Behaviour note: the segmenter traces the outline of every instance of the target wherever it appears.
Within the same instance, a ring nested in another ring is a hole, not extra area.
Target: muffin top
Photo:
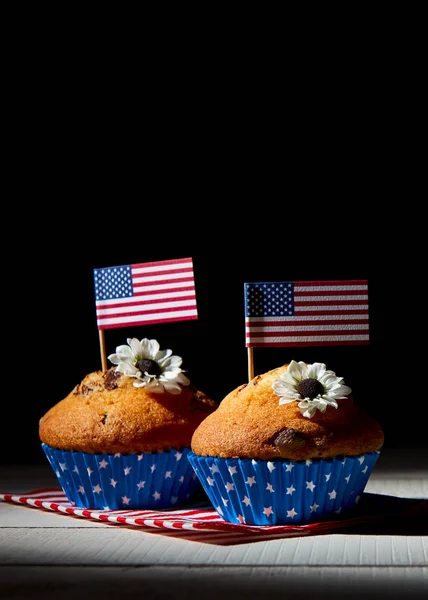
[[[56,449],[94,453],[123,454],[164,451],[189,447],[193,432],[203,419],[217,407],[216,403],[191,384],[181,368],[182,357],[172,355],[172,350],[160,351],[158,341],[145,339],[140,341],[128,338],[128,346],[119,346],[114,354],[108,357],[115,366],[104,372],[98,371],[88,374],[78,386],[65,398],[52,407],[41,419],[39,425],[39,436],[41,441]]]
[[[357,455],[379,449],[383,445],[384,437],[380,424],[354,403],[350,389],[331,371],[327,371],[323,363],[308,364],[292,362],[255,377],[248,383],[240,386],[227,395],[216,410],[203,421],[194,432],[191,443],[192,452],[199,455],[227,458],[246,458],[268,460],[279,458],[294,460],[305,460],[315,458],[330,458],[343,455]]]

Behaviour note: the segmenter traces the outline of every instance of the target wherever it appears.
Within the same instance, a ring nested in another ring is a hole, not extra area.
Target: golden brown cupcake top
[[[55,448],[92,453],[135,453],[152,452],[189,447],[192,434],[204,418],[218,406],[202,392],[191,386],[180,387],[180,391],[172,393],[157,393],[151,389],[134,386],[136,378],[118,372],[114,367],[104,372],[99,371],[91,373],[65,398],[52,407],[40,420],[39,433],[41,441]]]
[[[191,446],[194,453],[201,455],[228,458],[247,458],[267,460],[282,458],[293,460],[304,460],[312,458],[330,458],[342,455],[357,455],[379,449],[383,445],[384,436],[380,425],[353,402],[350,389],[343,385],[342,379],[333,377],[334,373],[325,370],[325,365],[313,364],[320,366],[311,371],[305,371],[306,375],[316,374],[323,383],[323,394],[314,381],[302,384],[299,391],[296,390],[303,380],[318,379],[314,377],[299,378],[294,371],[294,379],[288,372],[289,366],[304,365],[293,361],[290,365],[285,365],[254,378],[247,384],[242,385],[226,396],[217,409],[200,424],[193,435]]]

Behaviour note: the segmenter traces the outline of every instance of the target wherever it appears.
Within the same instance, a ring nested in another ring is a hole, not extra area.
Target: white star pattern
[[[151,472],[153,473],[156,468],[156,464],[153,464],[150,468]]]
[[[271,282],[261,285],[253,283],[246,283],[245,287],[246,297],[246,316],[253,317],[272,316],[279,314],[282,316],[292,316],[294,313],[293,302],[294,304],[294,292],[292,284],[288,287],[276,282]]]
[[[207,477],[207,481],[210,486],[214,486],[214,479],[210,477]]]
[[[272,472],[276,468],[273,462],[268,461],[267,464],[267,466],[270,472]]]
[[[222,498],[223,503],[226,507],[228,505],[228,501],[230,500]]]
[[[251,488],[253,484],[256,484],[256,480],[255,476],[251,477],[247,477],[246,483],[247,483]]]
[[[245,523],[245,518],[240,514],[238,514],[237,518],[240,523],[243,524]]]
[[[310,466],[312,464],[312,460],[311,459],[307,459],[305,462],[306,466]]]
[[[137,483],[137,488],[141,490],[143,487],[144,489],[145,483],[145,481],[139,481],[141,482]]]
[[[366,473],[368,469],[368,465],[366,465],[364,469],[363,468],[362,473],[366,474],[364,473]]]
[[[124,471],[124,475],[126,476],[130,474],[132,467],[126,466],[128,467],[125,467]]]
[[[117,484],[117,480],[116,482],[113,478],[110,478],[110,485],[115,488]]]
[[[293,486],[292,484],[290,487],[286,488],[287,490],[286,495],[292,495],[295,490],[296,492],[296,490]]]
[[[139,454],[138,457],[138,461],[141,461],[143,458],[143,454]]]
[[[115,453],[114,456],[114,458],[119,458],[121,457],[121,453]]]
[[[160,499],[161,498],[161,494],[157,491],[156,490],[152,496],[153,497],[155,501]]]
[[[314,490],[316,486],[313,482],[314,481],[309,481],[311,482],[306,482],[306,489],[309,489],[312,493],[313,491]]]
[[[218,515],[219,513],[222,517],[224,514],[220,506],[218,506],[217,505],[216,510],[218,513]]]
[[[273,514],[274,514],[274,511],[272,510],[272,506],[268,506],[270,507],[264,507],[263,513],[268,517]]]
[[[270,493],[274,493],[276,491],[273,488],[272,484],[268,483],[267,484],[266,491],[267,489]]]
[[[217,472],[218,474],[219,470],[216,464],[213,464],[210,468],[210,469],[213,474]]]
[[[59,463],[60,467],[61,467],[62,471],[68,470],[67,467],[66,463]]]
[[[360,463],[361,464],[364,462],[365,458],[364,456],[360,456],[359,458],[358,456],[358,460]]]
[[[127,496],[123,496],[125,497],[122,497],[122,503],[125,505],[129,505],[129,504],[131,500],[132,499],[127,497]]]
[[[295,465],[292,463],[288,463],[290,464],[286,464],[286,472],[291,472]]]
[[[230,466],[229,465],[228,470],[231,476],[232,475],[237,473],[237,470],[235,466]]]
[[[97,494],[101,493],[102,489],[98,483],[94,488],[93,486],[93,492]]]
[[[60,478],[61,477],[61,473],[57,470],[55,472],[57,477]]]
[[[172,471],[166,471],[165,474],[165,479],[170,478],[172,478]]]
[[[78,493],[82,494],[83,496],[85,493],[85,491],[82,485],[80,485],[78,489]]]
[[[176,460],[177,461],[181,460],[182,456],[182,453],[181,453],[177,451],[174,456],[175,456]]]
[[[245,495],[242,501],[247,507],[251,504],[250,499]]]
[[[334,491],[328,493],[330,499],[335,499],[337,495],[337,494],[336,490],[332,490]]]
[[[234,491],[235,487],[234,489],[234,484],[230,482],[227,482],[225,486],[225,488],[226,488],[228,492],[233,491]]]
[[[346,481],[348,485],[351,477],[351,474],[348,475],[348,476],[344,478]]]
[[[310,506],[311,512],[312,514],[312,512],[316,512],[317,508],[319,508],[320,505],[319,505],[315,503],[314,504]]]
[[[179,478],[179,482],[182,483],[184,482],[184,476],[182,476]]]
[[[290,518],[294,519],[294,517],[298,514],[293,507],[290,511],[287,511],[287,517]]]
[[[330,479],[331,475],[331,473],[329,474],[325,474],[326,481],[327,483]]]
[[[79,471],[77,466],[75,465],[73,469],[73,473],[74,472],[77,474],[79,474]]]
[[[101,469],[105,469],[108,464],[108,462],[103,459],[103,460],[99,462],[99,465]]]
[[[256,460],[252,459],[252,465],[254,466],[258,464]]]
[[[92,476],[90,475],[94,472],[93,471],[89,466],[87,469],[88,476]]]

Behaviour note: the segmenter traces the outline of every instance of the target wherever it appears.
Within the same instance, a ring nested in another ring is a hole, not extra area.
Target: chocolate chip
[[[104,426],[105,423],[108,415],[106,414],[105,414],[102,419],[101,422]]]
[[[252,383],[254,386],[257,385],[258,381],[262,378],[261,377],[259,374],[257,377],[256,375],[256,378],[252,380]]]
[[[277,435],[273,441],[273,444],[279,449],[280,453],[286,455],[287,451],[292,450],[303,447],[306,443],[305,438],[298,432],[292,428],[286,428]]]
[[[121,373],[116,371],[117,370],[110,369],[105,373],[104,377],[105,383],[104,385],[107,390],[111,390],[116,389],[118,386],[117,380],[121,377]]]

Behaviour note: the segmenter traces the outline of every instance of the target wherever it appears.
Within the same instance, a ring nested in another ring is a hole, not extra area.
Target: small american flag
[[[193,262],[191,258],[165,261],[135,264],[104,268],[94,270],[97,323],[99,330],[111,328],[195,319],[198,319],[193,268]]]
[[[246,347],[268,346],[306,346],[337,345],[356,345],[369,343],[368,284],[366,280],[347,280],[341,281],[270,282],[245,283]]]

